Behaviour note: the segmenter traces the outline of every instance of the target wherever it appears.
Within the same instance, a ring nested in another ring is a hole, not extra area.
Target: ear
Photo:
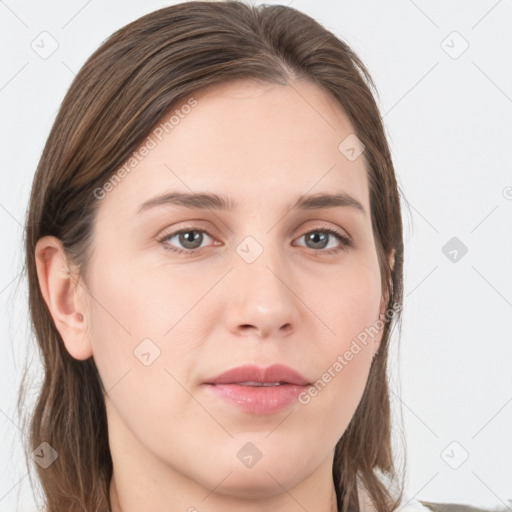
[[[392,280],[392,276],[390,276],[389,283],[388,281],[389,293],[384,298],[383,296],[383,300],[381,304],[381,314],[385,314],[386,312],[387,303],[389,299],[389,294],[391,292],[393,284]],[[388,255],[388,262],[390,270],[391,275],[394,269],[395,261],[395,254],[396,252],[394,247]]]
[[[83,360],[93,356],[92,347],[87,333],[86,314],[84,296],[84,285],[78,282],[78,274],[71,271],[62,243],[58,238],[51,236],[45,236],[38,240],[35,250],[35,259],[40,289],[57,329],[61,336],[67,350],[72,357],[79,360]]]
[[[391,271],[393,271],[395,262],[395,255],[396,251],[395,248],[393,248],[389,255],[389,264]]]
[[[381,300],[380,307],[379,318],[386,321],[386,309],[388,305],[389,296],[383,296]],[[395,260],[395,251],[394,247],[389,254],[388,259],[390,270],[392,272],[394,268]],[[379,350],[383,331],[383,328],[374,345],[374,357]],[[389,285],[391,291],[392,281],[390,279]]]

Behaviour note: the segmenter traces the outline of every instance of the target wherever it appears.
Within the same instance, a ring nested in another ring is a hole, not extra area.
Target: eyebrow
[[[148,200],[141,205],[137,213],[139,213],[158,206],[174,205],[192,209],[208,209],[228,211],[234,211],[239,205],[230,198],[221,194],[207,193],[192,193],[170,192]],[[366,216],[366,212],[363,206],[357,199],[346,193],[339,192],[334,194],[321,193],[310,195],[304,194],[299,196],[291,208],[293,210],[302,209],[300,210],[321,209],[340,207],[349,207],[357,210]]]

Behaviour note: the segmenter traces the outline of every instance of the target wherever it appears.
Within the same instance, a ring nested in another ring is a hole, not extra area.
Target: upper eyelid
[[[315,225],[311,227],[305,228],[305,230],[299,230],[304,234],[314,230],[331,229],[340,231],[345,234],[346,237],[351,239],[352,238],[346,229],[338,226],[334,227],[327,224],[330,221],[311,221],[314,222],[320,222],[322,225]],[[161,236],[167,236],[181,232],[186,231],[197,231],[206,232],[208,235],[213,236],[208,228],[201,227],[200,225],[192,223],[183,227],[175,228],[166,234]],[[163,231],[166,232],[165,228]]]

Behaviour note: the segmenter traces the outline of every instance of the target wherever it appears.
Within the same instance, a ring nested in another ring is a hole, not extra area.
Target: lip
[[[294,369],[282,364],[274,364],[265,368],[252,364],[235,367],[206,382],[208,384],[232,384],[250,381],[263,382],[261,383],[282,382],[287,384],[302,385],[306,385],[310,384],[306,378]]]
[[[263,415],[276,413],[290,405],[310,384],[306,378],[294,369],[282,364],[275,364],[265,368],[254,365],[245,365],[231,369],[204,383],[216,396],[221,398],[229,404],[251,414]],[[281,383],[280,385],[268,386],[252,386],[242,384],[249,381],[267,383]]]

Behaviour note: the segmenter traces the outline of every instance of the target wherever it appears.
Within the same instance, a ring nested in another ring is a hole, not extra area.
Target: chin
[[[238,468],[231,473],[215,490],[215,494],[222,496],[229,496],[238,499],[243,499],[248,500],[252,499],[260,501],[265,498],[270,498],[283,494],[283,487],[287,489],[295,487],[296,483],[290,480],[290,474],[285,480],[282,476],[284,471],[273,469],[268,470],[268,474],[263,467],[257,471],[255,467],[251,469]],[[215,474],[220,474],[217,468]],[[216,482],[216,486],[220,482]]]

